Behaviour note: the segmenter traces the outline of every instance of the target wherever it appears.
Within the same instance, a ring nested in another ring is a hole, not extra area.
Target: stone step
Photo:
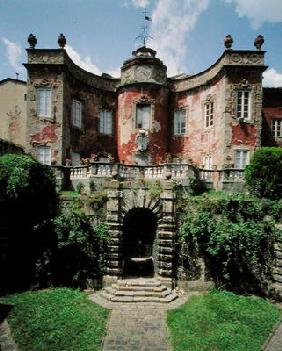
[[[117,284],[120,286],[127,286],[125,287],[134,286],[141,286],[152,287],[156,287],[161,286],[161,282],[157,280],[122,280],[117,282]]]
[[[278,274],[275,274],[274,273],[273,278],[275,281],[275,282],[282,283],[282,275]]]
[[[126,285],[126,286],[121,285],[121,286],[116,285],[115,288],[120,290],[121,291],[146,291],[157,292],[161,292],[165,290],[166,288],[167,287],[163,285],[159,286],[130,286]]]
[[[118,296],[143,296],[160,297],[165,297],[171,293],[171,291],[167,290],[160,292],[142,291],[122,291],[118,290],[114,292],[113,295]]]
[[[124,280],[118,281],[110,286],[106,287],[101,293],[101,296],[106,299],[113,302],[149,302],[168,303],[176,299],[179,296],[169,288],[162,284],[157,280],[134,279],[130,280]]]

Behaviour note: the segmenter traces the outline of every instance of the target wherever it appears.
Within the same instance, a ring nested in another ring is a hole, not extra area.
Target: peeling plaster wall
[[[51,146],[51,156],[53,164],[62,164],[62,134],[63,112],[63,75],[60,71],[52,69],[43,69],[39,67],[37,70],[30,70],[27,85],[27,151],[31,153],[36,158],[36,146]],[[47,118],[38,116],[37,112],[36,89],[40,87],[51,87],[52,92],[51,117]]]
[[[178,93],[173,94],[171,98],[170,124],[170,135],[169,152],[173,155],[187,162],[191,162],[202,166],[204,156],[211,155],[213,159],[213,164],[222,165],[223,138],[224,132],[223,124],[224,118],[224,88],[225,86],[224,79],[220,79],[211,86],[202,88],[195,90]],[[186,109],[186,131],[184,136],[175,136],[173,130],[174,111],[180,108]],[[214,125],[208,128],[205,128],[204,104],[209,98],[214,104]]]
[[[165,87],[153,84],[139,84],[137,85],[132,85],[120,88],[118,95],[118,119],[117,123],[118,145],[118,156],[120,161],[126,164],[135,164],[138,154],[136,141],[138,133],[138,128],[136,128],[136,122],[135,118],[136,114],[136,104],[141,101],[152,104],[151,114],[150,129],[148,132],[149,141],[148,150],[149,155],[148,159],[148,163],[153,164],[164,162],[167,151],[167,137],[168,115],[168,89]],[[146,154],[146,150],[142,153]]]
[[[225,146],[223,152],[223,156],[225,159],[223,163],[226,167],[232,167],[234,164],[234,151],[240,149],[250,151],[250,158],[255,150],[261,146],[262,105],[262,74],[259,70],[251,69],[237,68],[229,71],[226,78],[225,101],[226,106],[225,121]],[[236,117],[236,89],[248,89],[250,92],[250,99],[251,109],[250,119],[240,123]]]
[[[70,158],[71,151],[78,153],[83,157],[89,158],[94,153],[111,154],[116,160],[116,97],[114,93],[93,88],[83,84],[81,84],[70,75],[68,74],[65,79],[64,106],[64,127],[63,146],[64,158]],[[99,113],[101,109],[104,109],[112,111],[113,121],[112,135],[100,134],[99,129]],[[72,119],[72,103],[73,99],[82,102],[82,127],[80,128],[73,126]]]
[[[262,139],[262,146],[278,146],[282,147],[282,138],[274,138],[271,132],[271,124],[273,119],[282,121],[282,88],[263,88],[263,104]]]
[[[26,123],[26,103],[25,99],[26,89],[26,85],[24,82],[10,79],[5,81],[0,82],[0,138],[7,141],[20,146],[25,147]]]

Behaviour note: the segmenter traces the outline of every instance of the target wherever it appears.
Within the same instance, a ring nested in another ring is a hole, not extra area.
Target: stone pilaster
[[[160,197],[162,202],[162,218],[159,224],[158,229],[158,234],[159,252],[158,256],[159,276],[165,278],[173,278],[173,266],[174,246],[175,226],[174,218],[175,208],[175,197],[172,185],[169,181],[164,184],[162,193]]]
[[[122,274],[122,259],[121,255],[122,239],[122,233],[120,219],[120,205],[123,194],[119,189],[119,182],[115,181],[109,181],[106,185],[108,191],[107,212],[107,222],[109,229],[109,233],[108,258],[108,264],[106,270],[106,274],[103,279],[104,285],[108,285],[119,278]]]

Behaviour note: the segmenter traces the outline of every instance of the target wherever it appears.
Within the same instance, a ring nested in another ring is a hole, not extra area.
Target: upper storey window
[[[250,91],[248,90],[240,90],[238,91],[237,92],[237,118],[240,119],[250,119],[251,112],[250,109]]]
[[[112,120],[112,111],[106,110],[101,110],[99,114],[99,131],[101,134],[105,134],[110,135],[112,134],[113,125]]]
[[[214,103],[212,102],[207,102],[205,105],[204,109],[205,119],[205,128],[209,128],[209,127],[213,126],[214,122]]]
[[[51,148],[48,146],[38,146],[36,150],[37,154],[37,160],[41,163],[45,165],[51,165]]]
[[[51,88],[49,87],[41,87],[36,89],[37,107],[37,115],[41,117],[44,117],[51,118]]]
[[[273,119],[271,123],[271,127],[272,135],[274,138],[282,138],[282,119]]]
[[[72,105],[72,122],[73,126],[80,128],[81,128],[82,124],[82,104],[81,102],[77,100],[73,100]]]
[[[136,106],[136,128],[143,129],[150,129],[151,110],[151,104],[143,103],[138,103]]]
[[[249,151],[247,150],[235,150],[234,153],[234,167],[238,169],[244,169],[249,163]]]
[[[184,135],[186,131],[186,110],[184,109],[179,109],[174,112],[174,135],[179,135],[177,136]]]

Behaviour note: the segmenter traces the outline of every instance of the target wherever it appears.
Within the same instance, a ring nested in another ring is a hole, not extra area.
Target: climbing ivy
[[[274,256],[274,242],[281,236],[281,232],[275,228],[274,221],[278,216],[278,209],[281,209],[281,202],[240,200],[226,196],[220,199],[199,199],[187,201],[186,208],[182,203],[182,215],[179,221],[179,264],[187,270],[193,270],[198,257],[203,257],[208,265],[210,274],[218,284],[237,289],[263,291],[267,288],[267,283],[271,277],[271,272]]]

